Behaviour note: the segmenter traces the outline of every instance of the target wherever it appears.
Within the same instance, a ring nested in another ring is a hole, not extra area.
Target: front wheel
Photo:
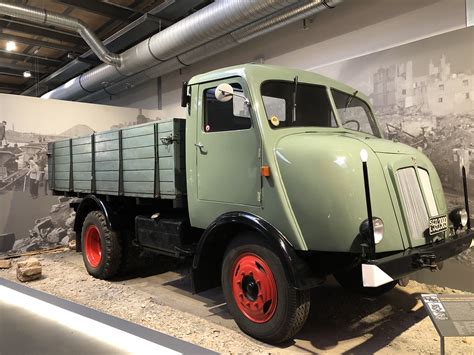
[[[113,231],[108,227],[106,219],[103,213],[99,211],[92,211],[86,217],[83,224],[81,239],[82,237],[83,260],[88,273],[93,276],[100,279],[109,279],[116,275],[121,263],[121,245],[117,233]]]
[[[232,240],[225,253],[222,269],[222,285],[225,298],[230,312],[241,330],[253,337],[269,343],[280,343],[293,337],[304,325],[308,316],[310,307],[310,290],[299,291],[293,288],[287,279],[283,264],[271,246],[261,240],[261,236],[254,234],[239,236]]]

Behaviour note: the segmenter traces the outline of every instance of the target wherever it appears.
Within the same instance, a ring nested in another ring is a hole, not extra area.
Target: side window
[[[203,95],[204,99],[204,111],[203,130],[210,133],[215,132],[238,130],[248,129],[251,128],[251,120],[247,105],[238,96],[234,96],[233,99],[226,102],[220,102],[215,97],[215,87],[205,90]],[[241,85],[234,83],[236,84],[231,84],[235,93],[244,94]]]
[[[362,132],[377,136],[380,136],[375,122],[369,107],[364,101],[359,98],[335,89],[331,89],[332,94],[335,102],[339,117],[342,122],[342,126],[348,129]]]

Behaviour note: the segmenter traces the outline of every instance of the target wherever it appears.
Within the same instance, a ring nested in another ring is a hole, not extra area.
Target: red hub
[[[231,282],[233,295],[236,303],[239,309],[247,318],[256,323],[264,323],[270,320],[275,312],[277,304],[277,289],[274,277],[268,265],[259,257],[252,253],[244,253],[237,258],[231,270]]]
[[[100,233],[98,229],[95,225],[91,225],[86,228],[84,242],[85,243],[84,247],[88,263],[93,267],[97,267],[101,260],[102,250],[101,248]]]

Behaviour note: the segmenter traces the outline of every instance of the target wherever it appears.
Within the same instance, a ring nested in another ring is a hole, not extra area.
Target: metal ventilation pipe
[[[77,32],[84,40],[101,61],[113,66],[120,66],[121,62],[121,56],[113,53],[108,50],[92,30],[89,29],[81,20],[68,16],[49,12],[46,10],[23,5],[18,5],[1,1],[0,2],[0,14],[44,25],[50,25]]]
[[[164,62],[182,53],[266,16],[286,7],[298,3],[298,0],[267,0],[251,1],[221,0],[211,4],[129,49],[121,55],[122,59],[121,65],[116,67],[103,64],[51,91],[41,97],[46,98],[75,100],[108,86],[124,78],[145,70],[159,63]]]
[[[175,58],[159,64],[155,66],[107,87],[97,92],[90,94],[79,101],[92,102],[99,100],[108,96],[112,96],[143,83],[148,80],[155,78],[198,62],[206,58],[237,46],[261,35],[265,34],[299,20],[312,16],[321,11],[333,8],[344,0],[312,0],[305,4],[299,3],[283,9],[269,16],[247,25],[226,35],[220,37],[201,46],[179,55]]]

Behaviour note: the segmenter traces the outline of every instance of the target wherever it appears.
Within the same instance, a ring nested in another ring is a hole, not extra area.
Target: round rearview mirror
[[[226,83],[222,83],[217,86],[215,90],[215,96],[218,101],[222,102],[226,102],[232,99],[234,92],[233,88],[230,84]]]

